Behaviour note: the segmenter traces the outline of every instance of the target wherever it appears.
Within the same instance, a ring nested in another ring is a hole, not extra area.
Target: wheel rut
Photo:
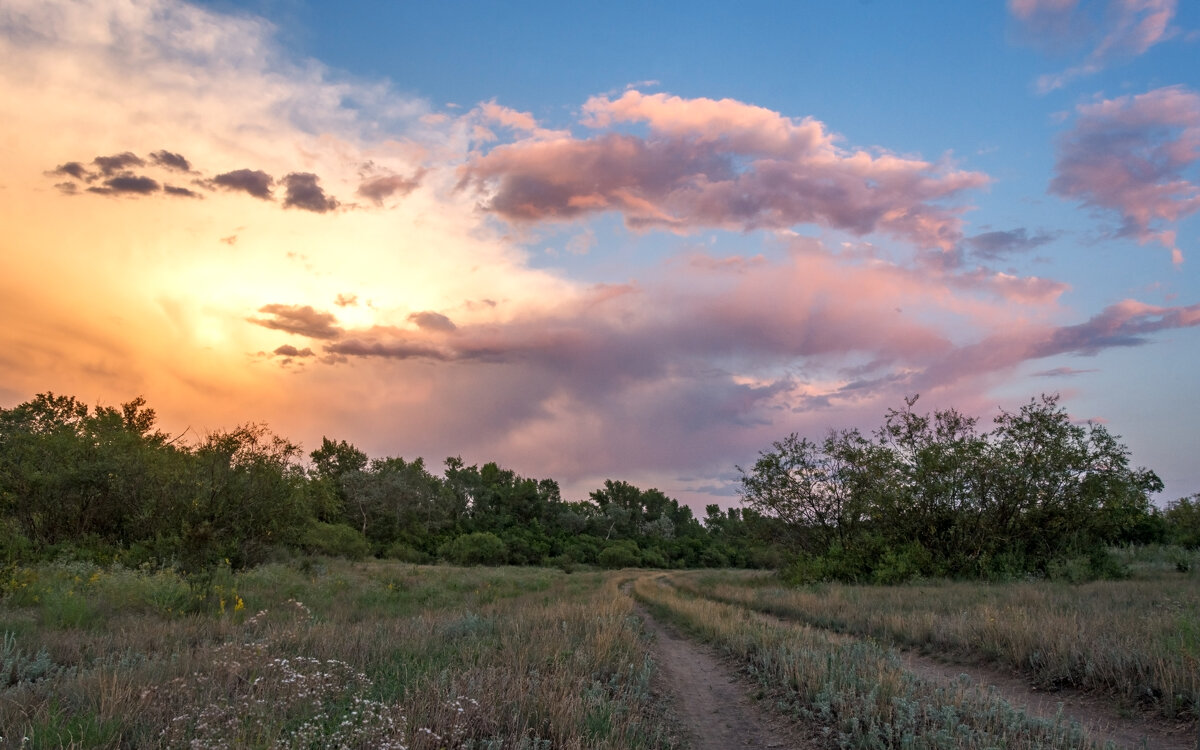
[[[1173,725],[1164,720],[1122,713],[1110,700],[1072,689],[1053,691],[1039,690],[1017,675],[984,665],[945,662],[907,649],[892,647],[906,670],[921,679],[940,684],[948,684],[965,675],[983,691],[989,690],[1015,708],[1031,716],[1052,720],[1060,716],[1068,721],[1079,724],[1099,748],[1109,743],[1118,749],[1175,750],[1200,750],[1200,738],[1195,727],[1185,723]],[[841,642],[858,640],[855,636],[809,625],[797,620],[747,609],[760,619],[781,625],[814,628]]]
[[[779,718],[770,716],[757,705],[753,697],[753,686],[736,674],[714,651],[679,634],[674,628],[658,621],[639,605],[636,610],[644,620],[646,629],[654,636],[653,650],[663,681],[672,695],[675,712],[688,732],[692,747],[698,750],[729,750],[733,748],[807,748],[820,746],[806,743]]]

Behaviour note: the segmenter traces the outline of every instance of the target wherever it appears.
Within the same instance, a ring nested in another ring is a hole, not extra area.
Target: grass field
[[[77,562],[8,568],[0,580],[0,748],[118,747],[477,748],[683,748],[679,729],[656,690],[656,666],[634,602],[622,585],[654,615],[727,652],[758,684],[769,705],[809,727],[819,745],[852,748],[1085,748],[1088,740],[1068,722],[1031,719],[966,682],[929,684],[906,672],[888,644],[904,644],[962,659],[1003,663],[1048,683],[1084,686],[1179,720],[1194,719],[1200,694],[1200,593],[1196,570],[1180,573],[1153,559],[1136,561],[1134,580],[1079,585],[1039,582],[996,585],[948,583],[887,587],[825,585],[800,589],[783,587],[770,574],[735,571],[568,573],[539,568],[476,568],[304,559],[235,573],[221,571],[202,598],[171,570],[108,568]]]
[[[682,591],[842,633],[873,638],[885,644],[896,644],[966,663],[992,663],[1028,676],[1034,683],[1047,688],[1070,687],[1107,694],[1130,708],[1149,709],[1166,719],[1195,721],[1200,710],[1200,565],[1190,564],[1181,572],[1173,560],[1129,559],[1134,575],[1128,580],[1095,582],[1077,585],[1040,581],[993,585],[949,582],[894,587],[829,585],[795,588],[779,586],[771,576],[758,573],[732,572],[692,573],[671,578]]]
[[[671,748],[678,744],[650,694],[652,664],[629,598],[619,593],[611,576],[522,568],[421,567],[389,563],[306,562],[300,566],[271,565],[220,578],[197,614],[188,587],[171,572],[107,570],[79,563],[15,569],[1,585],[0,628],[4,635],[0,681],[0,747],[90,747],[637,748]]]

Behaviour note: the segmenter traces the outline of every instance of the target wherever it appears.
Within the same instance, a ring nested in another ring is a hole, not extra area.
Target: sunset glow
[[[1200,407],[1200,5],[1169,0],[1017,0],[962,4],[830,3],[805,15],[784,4],[752,5],[733,25],[724,6],[696,6],[686,22],[661,9],[631,25],[620,3],[602,14],[521,5],[513,17],[396,5],[145,0],[4,0],[0,15],[0,408],[49,390],[108,405],[143,395],[173,435],[261,421],[310,450],[325,436],[347,440],[373,455],[496,461],[526,476],[557,478],[569,500],[612,478],[655,487],[694,506],[736,503],[736,467],[791,431],[818,438],[834,427],[876,428],[884,412],[916,393],[923,408],[954,406],[984,421],[1041,393],[1059,392],[1074,418],[1104,420],[1167,485],[1160,502],[1200,491],[1195,435]]]

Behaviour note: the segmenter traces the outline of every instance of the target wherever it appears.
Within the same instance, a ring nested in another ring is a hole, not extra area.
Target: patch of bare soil
[[[742,679],[711,649],[679,635],[673,628],[657,621],[639,606],[638,612],[644,618],[647,630],[655,636],[654,653],[663,681],[672,695],[676,713],[690,735],[691,746],[699,750],[730,750],[734,748],[801,748],[821,746],[803,741],[796,730],[785,725],[782,719],[764,714],[752,697],[755,688]]]

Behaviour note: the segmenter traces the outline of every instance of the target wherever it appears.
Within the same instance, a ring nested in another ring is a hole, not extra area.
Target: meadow
[[[793,722],[814,748],[1092,748],[1096,743],[1068,720],[1030,717],[967,679],[933,683],[908,672],[892,646],[923,649],[950,659],[1004,665],[1038,683],[1086,689],[1165,721],[1196,724],[1200,599],[1196,554],[1172,568],[1163,556],[1126,552],[1133,579],[1077,584],[1042,580],[1002,584],[939,582],[887,587],[828,584],[794,587],[763,571],[562,570],[530,567],[459,567],[301,557],[238,571],[223,567],[201,592],[173,570],[67,561],[8,567],[0,581],[0,748],[120,747],[389,748],[685,748],[688,738],[676,719],[643,618],[650,615],[726,655],[730,672],[740,672],[764,707]]]
[[[1036,580],[999,584],[939,581],[892,587],[825,584],[802,587],[780,586],[772,576],[752,572],[716,571],[673,576],[671,580],[683,592],[835,632],[872,639],[887,646],[901,646],[963,664],[987,663],[1024,676],[1030,683],[1043,689],[1072,688],[1105,695],[1129,711],[1146,711],[1168,721],[1195,721],[1200,714],[1200,552],[1131,548],[1118,553],[1132,573],[1127,580],[1076,583]]]
[[[295,564],[269,564],[235,574],[225,569],[201,601],[174,571],[107,568],[76,562],[12,568],[3,582],[0,603],[0,748],[180,747],[541,748],[674,748],[680,743],[651,692],[652,663],[630,599],[617,591],[615,579],[600,573],[567,574],[539,568],[456,568],[304,559]]]

